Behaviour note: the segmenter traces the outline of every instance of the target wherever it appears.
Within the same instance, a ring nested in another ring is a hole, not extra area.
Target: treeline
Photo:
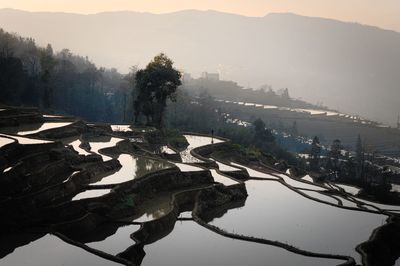
[[[55,53],[51,46],[39,47],[32,38],[23,38],[17,35],[8,33],[0,28],[0,102],[5,104],[14,105],[34,106],[80,117],[90,121],[100,121],[119,122],[131,120],[133,111],[132,102],[133,79],[132,74],[122,75],[114,69],[97,68],[87,57],[78,56],[73,54],[67,49]]]
[[[308,160],[300,161],[303,168],[320,175],[321,180],[326,179],[338,182],[357,186],[362,188],[361,194],[367,197],[373,197],[381,202],[392,203],[398,204],[400,202],[397,193],[391,193],[391,180],[398,179],[399,174],[391,170],[389,166],[385,165],[381,166],[379,161],[379,157],[374,153],[366,152],[360,136],[358,136],[354,154],[344,150],[344,148],[340,140],[337,139],[333,141],[325,157],[320,155],[322,150],[318,137],[314,137],[313,142],[309,151],[309,156]]]

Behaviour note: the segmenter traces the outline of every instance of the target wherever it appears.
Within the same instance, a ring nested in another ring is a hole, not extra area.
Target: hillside
[[[52,43],[55,49],[68,47],[73,51],[90,57],[98,64],[108,67],[115,66],[126,73],[131,65],[143,66],[154,54],[163,51],[173,58],[180,68],[195,75],[205,71],[220,71],[223,79],[237,81],[240,85],[257,87],[267,83],[275,88],[289,87],[292,95],[314,103],[322,101],[326,106],[346,112],[357,114],[383,122],[394,124],[399,112],[400,54],[400,33],[353,23],[346,23],[327,19],[304,17],[291,14],[270,14],[264,17],[248,17],[211,11],[187,11],[158,15],[146,13],[124,12],[113,12],[90,15],[80,15],[64,13],[32,13],[3,8],[0,12],[0,26],[6,30],[16,32],[24,36],[32,36],[41,44]]]

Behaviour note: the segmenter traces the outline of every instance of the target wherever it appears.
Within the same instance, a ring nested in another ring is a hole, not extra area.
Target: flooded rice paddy
[[[122,166],[118,171],[110,175],[103,178],[99,181],[92,184],[97,185],[103,185],[118,184],[129,181],[132,181],[133,179],[141,177],[149,173],[154,172],[173,167],[173,164],[161,160],[157,160],[151,159],[144,157],[135,156],[127,154],[120,154],[118,159]]]
[[[273,246],[268,246],[226,238],[220,236],[210,231],[191,221],[178,222],[175,225],[174,229],[169,235],[162,239],[145,247],[146,255],[142,263],[143,266],[163,265],[167,266],[186,265],[196,266],[211,265],[225,266],[240,265],[249,265],[258,266],[271,265],[278,266],[295,265],[299,266],[320,265],[338,265],[343,261],[315,258],[301,256]]]
[[[210,171],[214,181],[229,186],[240,183],[227,176],[231,172],[246,170],[250,176],[264,180],[250,180],[245,183],[248,195],[246,201],[239,207],[230,209],[214,218],[210,224],[229,233],[272,240],[291,245],[303,250],[318,253],[352,256],[360,264],[362,258],[355,248],[370,237],[373,230],[386,223],[387,216],[363,211],[350,198],[358,193],[358,189],[350,186],[340,185],[348,194],[349,198],[323,193],[334,189],[314,185],[309,177],[303,178],[311,183],[294,179],[284,174],[271,174],[238,164],[216,161],[219,170],[196,166],[196,163],[205,163],[190,152],[194,149],[206,145],[221,143],[222,139],[191,135],[185,135],[189,145],[181,154],[182,162],[169,161],[131,154],[121,154],[112,156],[119,161],[122,167],[89,185],[101,185],[96,189],[88,189],[74,196],[72,201],[97,198],[111,193],[110,185],[116,185],[137,179],[147,174],[177,166],[182,172],[193,172]],[[339,260],[303,256],[279,247],[232,239],[209,230],[192,220],[190,211],[186,209],[177,215],[178,219],[172,228],[142,246],[145,254],[141,265],[149,266],[154,265],[216,265],[220,266],[259,265],[297,265],[301,266],[336,265],[344,262]],[[5,266],[18,265],[48,266],[53,265],[85,265],[90,266],[121,265],[90,253],[79,247],[66,243],[55,235],[47,234],[39,238],[17,248],[0,259],[0,264]],[[102,232],[104,236],[81,242],[89,247],[116,256],[137,244],[131,235],[147,223],[168,216],[172,209],[173,192],[166,192],[143,201],[134,216],[126,220],[133,224],[119,224],[112,230]],[[80,154],[86,156],[92,153],[98,154],[106,161],[112,160],[111,155],[107,155],[102,149],[114,147],[125,138],[109,137],[87,139],[91,149],[91,153],[81,148],[82,138],[66,141]],[[15,140],[22,144],[34,144],[49,143],[49,141],[4,134],[0,139],[0,147],[11,143]],[[400,207],[363,201],[382,208],[400,211]],[[339,208],[339,201],[345,206],[359,209],[355,210]],[[166,146],[162,151],[171,154],[176,152]],[[113,131],[127,131],[121,126],[114,126]],[[39,132],[45,129],[40,128],[24,132]],[[318,202],[312,199],[316,199],[330,204]]]
[[[367,240],[370,234],[375,228],[384,224],[387,217],[382,215],[355,211],[338,208],[307,199],[296,193],[276,181],[248,181],[246,185],[249,195],[243,208],[231,210],[222,217],[214,220],[212,224],[229,232],[252,236],[256,236],[291,244],[299,248],[320,253],[342,254],[352,256],[360,262],[361,258],[355,249],[357,245]]]
[[[184,136],[187,140],[189,144],[189,145],[185,150],[180,153],[182,160],[182,162],[187,163],[197,163],[202,162],[201,160],[195,157],[191,154],[191,151],[196,148],[207,145],[220,143],[224,141],[217,138],[212,138],[203,136],[191,135],[184,135]]]
[[[102,258],[90,253],[84,251],[80,248],[66,243],[57,237],[50,234],[47,234],[39,239],[24,246],[16,248],[14,252],[5,257],[0,260],[0,264],[3,266],[27,265],[32,266],[55,266],[53,265],[71,266],[82,265],[111,266],[121,265]]]

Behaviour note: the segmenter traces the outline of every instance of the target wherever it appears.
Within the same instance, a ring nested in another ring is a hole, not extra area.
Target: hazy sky
[[[273,12],[290,12],[302,15],[330,18],[346,21],[378,26],[383,28],[396,30],[400,32],[400,0],[0,0],[0,8],[10,8],[21,9],[31,11],[56,11],[80,13],[96,13],[104,11],[129,10],[136,11],[142,11],[156,13],[163,13],[176,11],[186,9],[198,9],[203,10],[210,9],[251,16],[263,16],[268,13]]]

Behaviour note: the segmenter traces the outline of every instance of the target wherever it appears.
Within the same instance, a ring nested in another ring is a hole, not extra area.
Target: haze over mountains
[[[56,50],[67,48],[79,54],[89,56],[96,64],[108,67],[116,67],[126,73],[131,65],[143,66],[156,54],[162,51],[175,60],[178,67],[187,72],[198,75],[203,71],[220,72],[223,79],[236,81],[245,87],[250,86],[256,88],[267,83],[276,89],[288,87],[292,96],[301,98],[314,103],[320,101],[332,108],[360,115],[386,123],[394,124],[400,111],[400,33],[384,30],[374,27],[319,18],[312,18],[289,14],[271,14],[264,17],[248,17],[211,11],[197,11],[191,10],[159,15],[146,13],[128,12],[112,12],[86,15],[40,12],[34,13],[8,9],[1,9],[0,14],[0,27],[5,30],[32,37],[40,44],[51,43]]]

